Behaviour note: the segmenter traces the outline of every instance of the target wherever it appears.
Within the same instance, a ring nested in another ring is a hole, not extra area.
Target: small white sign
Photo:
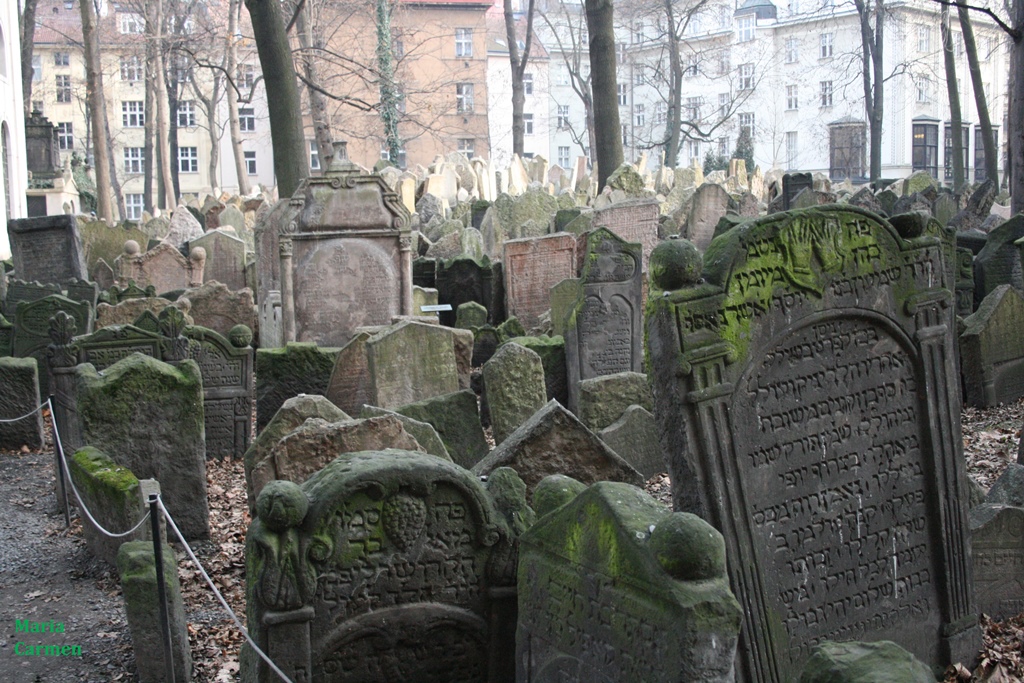
[[[440,304],[436,305],[424,305],[420,307],[421,312],[434,312],[451,311],[453,307],[449,304]]]

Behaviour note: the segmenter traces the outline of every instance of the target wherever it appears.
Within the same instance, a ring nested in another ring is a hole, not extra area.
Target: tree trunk
[[[157,173],[162,194],[161,198],[162,206],[166,211],[173,211],[176,205],[176,198],[171,170],[171,151],[169,131],[168,97],[164,59],[163,22],[163,0],[154,0],[146,3],[146,30],[154,46],[151,73],[147,73],[147,77],[152,78],[154,83],[156,119],[155,125],[158,154]]]
[[[144,114],[145,118],[144,141],[144,176],[143,201],[144,209],[152,214],[155,206],[153,188],[153,182],[157,160],[157,155],[154,143],[155,131],[155,88],[152,78],[145,77],[145,95]],[[151,45],[147,45],[147,65],[151,65]]]
[[[87,93],[88,103],[92,113],[93,166],[96,178],[96,214],[100,218],[113,225],[110,167],[110,151],[109,138],[106,134],[106,111],[100,54],[94,7],[91,1],[87,0],[79,3],[82,18],[83,48],[86,67]]]
[[[594,135],[592,145],[596,150],[598,188],[603,189],[609,176],[623,163],[623,150],[617,91],[616,64],[616,49],[612,0],[585,0],[586,19],[590,37],[589,48],[594,115]]]
[[[168,86],[167,107],[168,116],[167,123],[169,150],[168,157],[171,161],[170,167],[174,198],[181,197],[180,182],[180,165],[177,161],[179,157],[178,132],[178,120],[177,113],[179,101],[179,85],[174,75],[175,69],[172,65],[170,77],[165,71],[165,78]],[[163,66],[168,67],[166,58]]]
[[[215,188],[220,187],[219,168],[220,140],[217,108],[221,95],[221,89],[223,82],[223,76],[214,72],[212,86],[211,95],[203,101],[206,111],[211,151],[208,170],[211,186]]]
[[[941,8],[940,28],[943,48],[946,84],[950,110],[951,128],[953,191],[958,194],[963,191],[964,183],[964,169],[962,127],[962,116],[960,104],[952,40],[949,24],[949,7],[944,4]]]
[[[532,26],[535,9],[535,0],[529,0],[526,34],[522,56],[519,50],[512,0],[504,0],[503,4],[505,29],[508,46],[511,72],[513,153],[522,157],[524,153],[525,122],[524,118],[525,96],[524,77],[532,41]]]
[[[992,179],[998,188],[998,152],[996,148],[987,100],[985,94],[977,51],[977,47],[969,12],[965,7],[958,7],[958,16],[964,41],[979,121],[985,158],[985,171],[987,179]]]
[[[682,64],[680,56],[680,40],[675,27],[676,23],[674,0],[664,0],[669,50],[668,49],[670,87],[666,126],[665,163],[674,168],[678,163],[680,148],[681,120],[681,96],[683,75]]]
[[[306,2],[297,15],[296,30],[302,50],[301,61],[306,81],[311,84],[321,85],[315,50],[323,49],[323,40],[312,19],[310,2]],[[334,154],[331,128],[327,110],[327,101],[321,91],[314,87],[307,86],[306,90],[309,100],[311,117],[316,145],[324,168],[329,166]],[[381,96],[381,103],[383,108],[385,83],[389,84],[392,101],[394,97],[393,68],[387,75],[380,64]],[[378,62],[380,63],[380,42],[381,29],[380,22],[381,5],[387,6],[388,0],[378,0]],[[391,67],[390,58],[391,52],[390,25],[387,29],[388,57],[388,69]],[[390,8],[385,8],[386,16],[390,21]]]
[[[1010,69],[1011,79],[1010,103],[1008,120],[1009,156],[1010,179],[1008,185],[1011,197],[1011,211],[1014,215],[1024,210],[1024,35],[1020,35],[1024,28],[1024,0],[1013,0],[1012,6],[1013,26],[1019,34],[1013,38]]]
[[[110,172],[110,179],[112,199],[121,220],[127,219],[127,216],[122,188],[118,176],[118,161],[114,154],[107,154]],[[108,117],[104,117],[103,122],[107,141],[113,139],[110,132],[109,121]]]
[[[226,84],[229,116],[229,133],[238,186],[239,195],[246,196],[252,191],[248,180],[241,140],[239,117],[239,84],[233,80]],[[226,38],[226,69],[229,79],[237,79],[237,37],[239,20],[241,9],[241,0],[230,0],[228,32]]]
[[[376,22],[377,40],[376,53],[380,82],[379,86],[380,108],[380,115],[384,130],[384,141],[391,163],[398,165],[402,146],[398,128],[399,115],[397,90],[394,79],[393,50],[393,42],[391,28],[391,6],[388,0],[376,0]],[[323,155],[320,139],[318,137],[318,147]],[[333,157],[333,149],[328,157],[321,157],[329,159]]]
[[[20,33],[21,75],[22,79],[22,86],[26,119],[31,113],[32,80],[33,74],[32,60],[34,49],[34,35],[36,20],[36,11],[38,0],[24,0],[24,7],[21,14]]]
[[[308,174],[302,125],[302,115],[291,52],[278,2],[274,0],[244,0],[249,11],[267,93],[275,171],[279,198],[290,197]]]

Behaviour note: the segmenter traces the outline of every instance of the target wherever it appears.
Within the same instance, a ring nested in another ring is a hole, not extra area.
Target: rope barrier
[[[45,406],[49,405],[49,399],[46,403],[40,404],[37,408],[26,414],[22,416],[16,418],[12,418],[8,419],[0,418],[0,423],[11,423],[20,421],[30,417],[41,410]]]
[[[162,497],[158,497],[158,505],[166,521],[182,544],[190,558],[196,566],[224,609],[231,617],[237,627],[250,645],[256,652],[282,680],[288,683],[293,683],[259,647],[250,636],[247,630],[238,617],[228,604],[213,582],[174,522],[170,514],[163,503]]]

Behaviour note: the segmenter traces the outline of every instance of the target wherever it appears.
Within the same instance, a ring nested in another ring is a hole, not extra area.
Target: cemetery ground
[[[80,521],[74,514],[68,530],[55,502],[52,441],[48,435],[43,451],[0,452],[0,621],[0,680],[16,683],[136,681],[134,656],[116,571],[90,555],[82,537]],[[243,548],[249,520],[242,463],[238,461],[207,462],[211,539],[191,544],[195,552],[236,613],[245,621]],[[179,544],[175,546],[188,620],[195,681],[215,683],[238,680],[238,653],[243,639]],[[968,473],[987,490],[1017,454],[1024,414],[1024,399],[1014,404],[987,409],[964,408],[962,422]],[[998,623],[983,616],[984,644],[976,670],[949,667],[944,682],[1010,683],[1024,681],[1024,613]],[[61,622],[65,632],[54,634],[52,643],[81,645],[82,657],[14,657],[12,651],[16,641],[14,619]],[[670,484],[666,474],[652,476],[646,491],[668,505],[670,501]]]

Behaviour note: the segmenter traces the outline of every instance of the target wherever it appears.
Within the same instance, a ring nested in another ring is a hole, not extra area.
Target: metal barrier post
[[[160,513],[158,509],[158,496],[150,493],[149,498],[151,524],[154,549],[154,556],[159,599],[161,625],[164,643],[165,679],[168,683],[175,683],[173,656],[173,650],[170,629],[167,597],[162,554],[162,546],[159,528]]]
[[[63,447],[58,434],[58,430],[54,408],[54,396],[51,394],[48,398],[48,404],[51,423],[54,435],[54,446],[59,485],[59,491],[63,501],[63,510],[66,524],[66,528],[70,528],[70,512],[66,481],[65,477],[64,456]]]

